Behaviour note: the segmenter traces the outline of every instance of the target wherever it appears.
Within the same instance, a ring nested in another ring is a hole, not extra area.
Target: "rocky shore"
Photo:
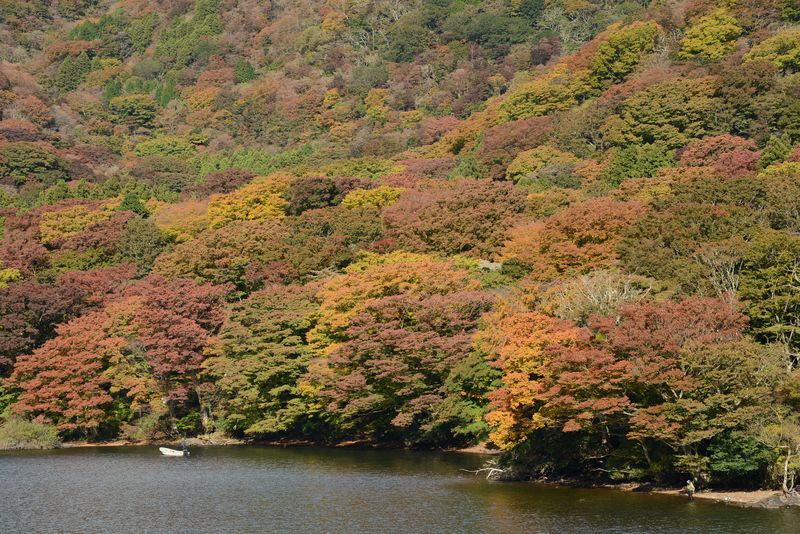
[[[787,496],[781,491],[769,490],[734,491],[716,491],[710,490],[701,492],[695,493],[695,499],[700,500],[722,503],[735,506],[771,509],[800,506],[800,495],[795,494]],[[655,490],[654,493],[686,496],[681,490]]]
[[[800,494],[787,496],[780,490],[753,490],[727,491],[707,489],[695,493],[694,500],[718,503],[741,507],[750,508],[777,509],[791,507],[800,507]],[[687,498],[685,490],[667,487],[657,486],[646,483],[625,483],[619,484],[599,483],[578,479],[536,479],[533,483],[548,484],[578,488],[586,488],[607,489],[617,491],[669,495],[685,499]]]

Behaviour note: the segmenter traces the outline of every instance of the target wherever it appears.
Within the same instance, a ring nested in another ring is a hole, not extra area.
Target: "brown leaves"
[[[316,384],[318,396],[328,412],[335,416],[343,428],[358,435],[377,437],[390,435],[400,427],[406,429],[406,440],[435,439],[425,434],[440,426],[444,432],[452,423],[449,416],[440,415],[439,409],[449,398],[445,386],[451,372],[470,355],[473,335],[481,315],[491,307],[493,301],[465,271],[457,268],[450,262],[408,253],[395,253],[390,255],[368,257],[350,267],[345,275],[331,279],[320,291],[321,305],[319,323],[312,336],[326,355],[310,373],[310,381]]]
[[[97,433],[113,417],[107,407],[117,398],[129,397],[136,403],[159,392],[171,408],[187,400],[190,388],[196,384],[206,344],[223,322],[222,300],[227,288],[196,284],[188,280],[168,281],[156,275],[127,286],[106,299],[104,308],[81,316],[58,327],[54,338],[29,355],[19,357],[9,384],[21,391],[13,410],[33,416],[42,416],[56,424],[64,432]],[[72,275],[63,278],[62,283],[76,291],[88,286],[81,294],[91,298],[103,290],[110,292],[113,285],[101,279],[93,284],[91,277]],[[107,275],[130,273],[130,267],[106,271]]]
[[[421,191],[407,191],[396,204],[386,209],[383,216],[387,236],[395,240],[400,248],[420,252],[436,252],[450,255],[461,254],[481,258],[493,258],[506,238],[509,227],[525,207],[525,193],[509,184],[486,181],[464,181],[443,185],[435,185]]]
[[[517,260],[531,267],[533,276],[539,280],[546,280],[565,275],[584,273],[597,268],[612,266],[617,262],[616,246],[621,240],[626,229],[646,212],[646,208],[638,202],[617,202],[600,198],[574,205],[542,221],[537,221],[513,228],[503,253],[504,258]]]
[[[481,339],[503,372],[504,387],[494,395],[496,408],[487,418],[494,429],[492,439],[502,448],[510,448],[526,440],[533,431],[544,426],[559,428],[564,432],[575,432],[602,424],[634,436],[664,436],[681,428],[659,415],[667,404],[695,389],[702,377],[689,375],[681,362],[681,351],[688,346],[715,346],[741,339],[747,318],[720,299],[691,298],[677,302],[643,302],[622,304],[612,315],[590,317],[587,329],[579,329],[567,321],[556,320],[533,312],[518,312],[497,316]]]
[[[123,339],[108,337],[105,331],[110,318],[104,312],[92,312],[57,328],[57,336],[29,355],[19,357],[9,384],[22,390],[13,408],[15,412],[44,417],[57,424],[61,431],[97,432],[102,425],[109,420],[110,416],[106,409],[113,399],[108,392],[108,380],[103,376],[104,364],[125,345]]]

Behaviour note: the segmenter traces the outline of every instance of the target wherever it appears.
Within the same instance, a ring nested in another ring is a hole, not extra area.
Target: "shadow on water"
[[[0,453],[0,532],[467,532],[651,533],[682,532],[725,533],[798,532],[800,512],[793,510],[766,511],[687,501],[670,496],[626,493],[610,490],[572,489],[533,484],[488,482],[461,469],[477,469],[484,460],[480,456],[427,452],[307,448],[249,447],[194,448],[190,459],[161,457],[156,447],[115,447]]]

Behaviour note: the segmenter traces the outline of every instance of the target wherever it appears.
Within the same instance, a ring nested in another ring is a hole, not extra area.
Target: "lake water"
[[[800,511],[746,509],[701,502],[687,503],[683,498],[602,490],[581,490],[524,483],[493,483],[460,470],[478,468],[484,458],[464,454],[305,448],[235,447],[194,448],[190,459],[161,457],[156,447],[112,447],[0,453],[0,533],[25,532],[112,533],[176,532],[421,533],[643,533],[647,532],[758,533],[800,533]]]

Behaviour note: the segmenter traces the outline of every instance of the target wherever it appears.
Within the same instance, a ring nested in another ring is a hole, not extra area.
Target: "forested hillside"
[[[46,433],[49,426],[67,440],[150,439],[213,433],[252,439],[306,439],[329,444],[345,441],[424,447],[458,447],[485,441],[505,452],[502,461],[520,475],[580,475],[621,480],[677,480],[690,475],[718,485],[790,484],[800,458],[800,2],[725,0],[162,0],[0,0],[0,411],[6,427]]]

